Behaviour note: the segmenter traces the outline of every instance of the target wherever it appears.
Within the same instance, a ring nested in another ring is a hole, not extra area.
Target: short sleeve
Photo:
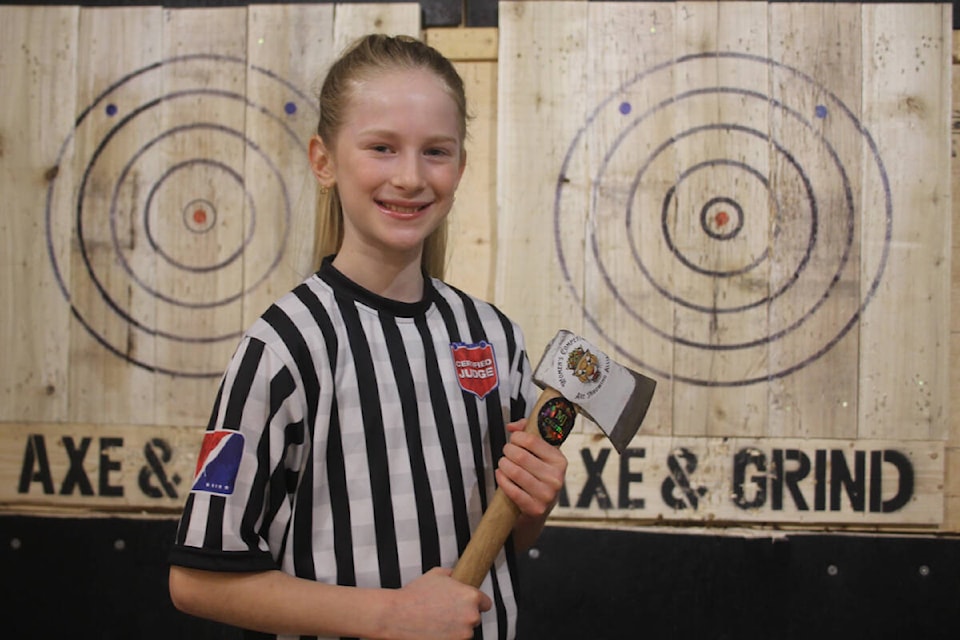
[[[246,336],[239,346],[222,379],[208,429],[204,435],[190,492],[187,498],[170,559],[172,564],[217,571],[253,571],[277,568],[280,551],[290,520],[290,496],[295,485],[295,474],[304,453],[304,415],[302,397],[289,368],[284,361],[260,340]]]

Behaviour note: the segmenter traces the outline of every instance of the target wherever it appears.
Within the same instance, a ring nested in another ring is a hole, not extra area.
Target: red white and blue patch
[[[473,344],[455,343],[450,344],[458,383],[462,389],[471,393],[482,399],[499,386],[499,377],[493,350],[493,346],[485,341]]]
[[[205,434],[197,464],[192,490],[211,493],[219,495],[229,495],[233,493],[243,451],[244,438],[241,433],[233,431],[213,431]]]

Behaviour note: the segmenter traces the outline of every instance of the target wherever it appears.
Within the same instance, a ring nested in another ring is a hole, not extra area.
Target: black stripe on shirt
[[[307,425],[311,425],[317,410],[319,391],[319,383],[314,362],[307,343],[296,323],[278,305],[273,305],[263,314],[263,318],[277,334],[292,357],[306,397],[306,409],[304,418]],[[316,578],[312,551],[306,548],[302,534],[304,523],[296,522],[298,529],[294,534],[294,561],[296,574],[308,578]],[[308,505],[312,510],[313,496],[313,485],[302,483],[297,497],[301,507]],[[311,517],[301,508],[297,510],[297,517]],[[267,468],[269,458],[261,458],[261,463]],[[312,519],[306,525],[312,530]]]
[[[335,561],[337,566],[337,585],[356,586],[356,580],[349,499],[336,394],[331,393],[332,397],[328,422],[327,449],[323,454],[325,458],[326,483],[329,488],[334,544]],[[313,513],[314,461],[320,459],[321,452],[311,450],[311,455],[306,462],[300,490],[297,497],[297,506],[293,525],[294,533],[294,562],[296,567],[309,568],[307,575],[315,578],[312,544]],[[331,381],[337,366],[339,342],[332,322],[326,308],[307,285],[300,285],[294,292],[311,314],[323,338],[331,372]],[[315,444],[315,424],[319,418],[316,404],[307,421],[311,443]]]
[[[216,427],[218,414],[219,415],[222,398],[224,391],[225,380],[221,379],[208,423],[206,431],[214,431]]]
[[[288,471],[285,459],[281,459],[280,464],[270,472],[268,482],[266,471],[255,478],[252,490],[254,494],[264,490],[267,500],[258,536],[266,538],[276,515],[286,502],[288,495],[292,492],[289,487]],[[295,391],[295,382],[289,370],[285,367],[274,376],[270,383],[269,400],[270,409],[266,424],[270,425],[284,404]],[[304,439],[303,421],[286,425],[283,432],[284,457],[291,444],[302,444]],[[270,454],[270,443],[273,435],[271,429],[266,429],[258,448],[258,459],[269,460]],[[254,516],[251,509],[245,516]],[[248,525],[253,528],[253,521]],[[277,557],[283,557],[281,552]],[[263,487],[265,481],[267,486]]]
[[[257,373],[264,346],[262,342],[251,340],[244,351],[228,398],[223,423],[223,428],[229,430],[238,430],[242,420],[244,406]],[[204,548],[222,548],[222,538],[223,516],[225,508],[225,497],[217,495],[209,496],[207,524],[204,540]],[[247,532],[242,532],[243,539],[247,540]]]
[[[345,326],[354,363],[367,453],[374,521],[376,534],[381,587],[386,588],[400,588],[401,580],[395,523],[391,494],[389,460],[381,406],[374,363],[357,308],[353,300],[338,293],[336,298]]]
[[[439,368],[439,359],[434,347],[433,337],[425,317],[418,317],[415,322],[424,346],[428,388],[436,426],[449,485],[449,491],[452,503],[452,512],[459,556],[463,552],[471,536],[468,507],[466,501],[466,491],[459,456],[459,450],[451,413],[442,375]]]
[[[410,462],[420,536],[421,562],[423,572],[440,565],[440,547],[435,508],[425,461],[420,426],[420,419],[416,391],[407,355],[402,336],[394,320],[381,315],[381,325],[385,338],[401,404],[401,409]]]
[[[178,546],[184,546],[186,539],[186,535],[189,528],[191,518],[194,505],[195,494],[191,491],[187,496],[174,542]]]
[[[508,362],[512,364],[518,359],[517,371],[521,381],[526,374],[526,365],[527,355],[524,350],[518,353],[518,346],[513,323],[497,307],[492,307],[500,320],[508,346]],[[515,396],[510,398],[510,422],[527,417],[527,409],[526,400],[522,392],[521,382],[517,387]]]
[[[461,388],[464,408],[466,412],[472,447],[472,451],[482,510],[485,511],[487,506],[487,495],[483,460],[482,455],[482,440],[477,406],[475,401],[476,396],[470,392]],[[447,329],[451,342],[464,342],[460,335],[455,316],[447,301],[438,295],[436,304]],[[449,353],[445,357],[451,357]]]
[[[257,455],[258,463],[255,474],[250,480],[251,486],[250,497],[258,496],[263,497],[261,501],[249,500],[245,507],[240,526],[240,535],[250,549],[257,549],[259,545],[259,538],[262,531],[255,530],[257,520],[263,515],[263,525],[268,527],[267,514],[270,509],[271,495],[268,486],[268,480],[271,474],[270,459],[270,444],[272,433],[270,426],[272,414],[267,416],[257,446]],[[282,459],[278,468],[283,469]]]
[[[498,384],[482,401],[469,394],[474,398],[474,402],[482,402],[486,411],[492,466],[494,470],[503,454],[503,449],[506,443],[506,432],[500,400],[500,373],[498,369]],[[487,336],[473,300],[458,290],[454,290],[461,298],[473,345],[482,341],[491,343]],[[496,570],[493,566],[489,572],[493,584],[494,606],[498,620],[499,640],[506,640],[507,614]],[[479,430],[475,436],[475,463],[479,468],[478,474],[483,473],[482,447],[479,441]],[[512,550],[512,534],[507,540],[508,552]],[[481,479],[481,486],[485,486],[484,475],[478,475]]]
[[[500,386],[502,380],[498,369],[498,385],[482,400],[487,416],[492,463],[495,468],[502,455],[503,449],[506,443],[506,432],[500,398]],[[485,332],[473,299],[458,290],[454,290],[461,298],[473,344],[483,341],[492,344]],[[482,457],[479,462],[482,466]]]
[[[240,362],[227,402],[226,410],[222,424],[224,429],[237,430],[242,422],[244,408],[254,381],[256,378],[265,344],[257,340],[250,340]]]
[[[191,492],[187,497],[182,514],[176,537],[176,544],[181,546],[185,544],[194,506],[194,501],[195,495]],[[221,379],[206,430],[209,432],[215,430],[221,402],[224,390],[225,379]]]

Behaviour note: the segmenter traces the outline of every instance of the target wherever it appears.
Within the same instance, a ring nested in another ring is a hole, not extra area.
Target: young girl
[[[414,38],[377,36],[362,38],[332,66],[321,90],[319,129],[310,144],[310,162],[321,192],[319,228],[322,260],[319,271],[273,305],[247,332],[223,377],[171,557],[170,589],[173,601],[182,611],[279,637],[432,638],[513,638],[517,613],[515,554],[535,541],[563,483],[567,460],[558,450],[521,430],[536,393],[520,329],[495,308],[441,282],[447,217],[465,165],[466,104],[462,79],[444,56]],[[513,536],[479,591],[449,577],[498,484],[522,511]]]

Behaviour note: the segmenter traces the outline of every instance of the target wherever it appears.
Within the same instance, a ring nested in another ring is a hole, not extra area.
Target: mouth
[[[415,215],[426,209],[431,203],[421,204],[414,204],[402,205],[394,203],[390,203],[383,201],[377,201],[378,206],[388,213],[400,216],[410,216]]]

